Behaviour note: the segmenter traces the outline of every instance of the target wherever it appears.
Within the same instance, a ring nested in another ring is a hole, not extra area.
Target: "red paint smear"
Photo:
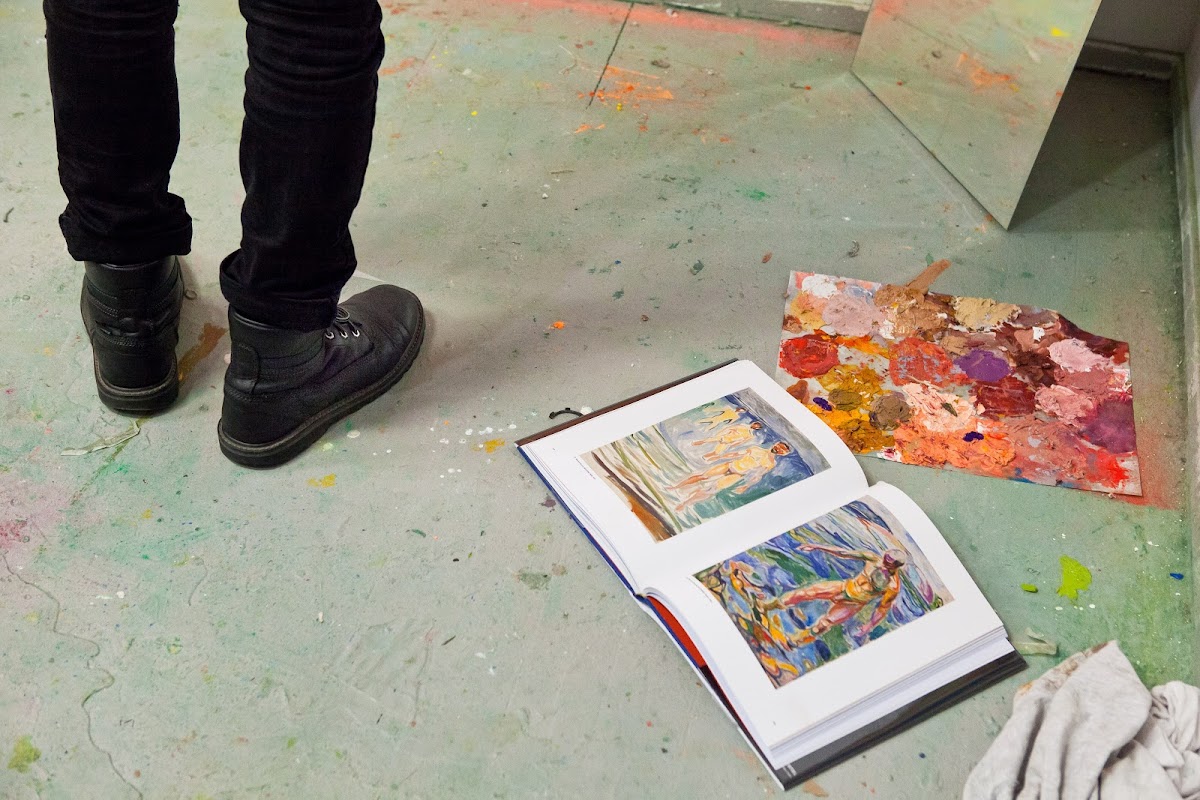
[[[792,45],[807,44],[851,50],[856,47],[858,38],[844,33],[807,28],[783,27],[772,23],[741,20],[700,12],[677,11],[669,16],[661,6],[637,5],[628,18],[639,25],[683,29],[721,34],[748,35],[760,40]],[[496,2],[536,10],[565,10],[576,13],[605,17],[618,21],[622,19],[628,6],[592,0],[500,0]]]
[[[820,332],[787,340],[781,346],[779,361],[780,366],[791,375],[798,378],[818,377],[839,364],[838,347],[827,334]]]
[[[1024,416],[1033,414],[1036,408],[1035,391],[1027,384],[1014,376],[1007,376],[994,386],[980,385],[976,390],[976,399],[985,409],[985,413],[991,416]]]
[[[24,531],[28,524],[26,520],[20,519],[19,520],[0,522],[0,546],[6,546],[19,542],[24,535]]]
[[[900,342],[892,348],[889,371],[893,383],[898,386],[913,382],[939,384],[946,383],[954,367],[953,363],[948,354],[937,344],[913,337],[909,337]]]

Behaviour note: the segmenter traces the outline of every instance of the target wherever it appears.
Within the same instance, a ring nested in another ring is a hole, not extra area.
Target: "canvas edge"
[[[633,0],[639,4],[656,5],[742,18],[763,20],[788,25],[797,25],[859,34],[863,31],[871,5],[870,0]],[[1172,53],[1089,39],[1083,45],[1076,67],[1082,69],[1163,80],[1171,80],[1178,57]]]
[[[1200,506],[1200,472],[1196,469],[1200,456],[1200,314],[1197,309],[1198,289],[1200,285],[1200,212],[1197,203],[1197,182],[1195,147],[1200,141],[1200,120],[1193,120],[1189,92],[1193,81],[1200,90],[1200,63],[1190,81],[1184,58],[1177,58],[1170,86],[1177,195],[1179,209],[1182,264],[1181,278],[1184,325],[1184,365],[1188,405],[1185,477],[1185,510],[1187,526],[1191,531],[1193,599],[1200,595],[1200,541],[1197,537],[1196,513]],[[1193,636],[1192,676],[1200,675],[1200,637]],[[1191,51],[1200,59],[1200,36]]]

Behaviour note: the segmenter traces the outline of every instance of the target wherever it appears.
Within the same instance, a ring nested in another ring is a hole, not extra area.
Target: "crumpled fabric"
[[[1115,641],[1072,656],[1017,692],[1012,716],[968,778],[962,795],[967,800],[1200,800],[1200,689],[1177,681],[1147,691]]]

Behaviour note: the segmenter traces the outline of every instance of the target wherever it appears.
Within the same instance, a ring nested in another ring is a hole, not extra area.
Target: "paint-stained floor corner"
[[[549,425],[550,412],[599,406],[733,356],[773,369],[787,275],[799,269],[880,281],[908,280],[938,258],[952,261],[935,290],[1057,309],[1086,330],[1130,343],[1145,498],[1140,501],[866,460],[863,467],[914,496],[943,531],[1016,637],[1031,629],[1067,654],[1116,637],[1148,683],[1192,678],[1193,598],[1182,469],[1186,442],[1179,242],[1166,85],[1079,72],[1069,86],[1010,233],[1002,231],[849,72],[855,37],[639,5],[583,0],[385,2],[387,43],[372,164],[353,228],[361,266],[351,292],[388,279],[417,290],[431,313],[431,333],[416,367],[392,393],[333,429],[301,459],[269,473],[240,470],[221,458],[215,438],[227,341],[216,266],[238,240],[237,140],[245,44],[233,2],[184,3],[177,31],[184,134],[173,182],[198,220],[179,355],[188,372],[178,407],[133,426],[99,406],[76,305],[80,274],[62,247],[40,6],[21,0],[0,10],[0,106],[9,111],[0,145],[0,268],[7,324],[0,388],[0,797],[654,797],[779,795],[764,771],[662,632],[648,620],[514,451],[513,440]],[[800,796],[950,798],[1008,715],[1012,690],[1056,661],[1032,655],[1028,672],[807,783]]]

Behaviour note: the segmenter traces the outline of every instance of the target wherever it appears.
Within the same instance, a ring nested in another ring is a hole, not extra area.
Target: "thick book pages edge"
[[[590,420],[616,409],[621,408],[658,393],[735,363],[738,359],[731,359],[679,379],[662,385],[615,403],[609,405],[585,415],[548,428],[540,432],[523,438],[516,441],[516,446],[520,448],[552,434],[556,433],[585,421]]]
[[[772,771],[785,790],[789,789],[847,760],[964,700],[1023,670],[1027,666],[1024,658],[1014,650],[1006,655],[932,691],[911,703],[881,718],[850,735],[823,747],[781,768]]]

